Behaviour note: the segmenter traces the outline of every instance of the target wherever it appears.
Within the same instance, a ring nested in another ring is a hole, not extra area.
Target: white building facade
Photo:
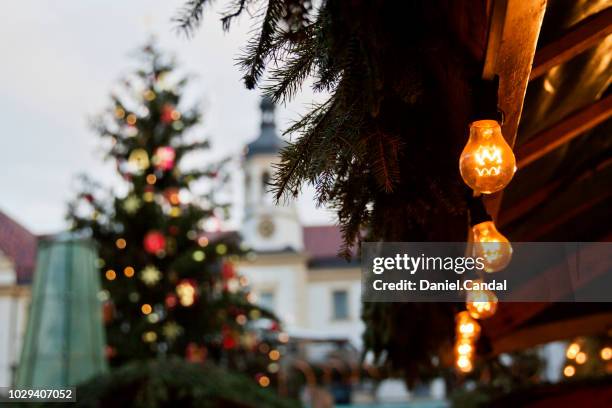
[[[31,297],[30,284],[34,268],[36,248],[36,237],[0,211],[0,387],[9,387],[13,385],[14,376],[19,359],[27,322],[27,315]]]
[[[332,339],[343,338],[349,339],[354,346],[361,348],[361,335],[364,327],[360,317],[361,311],[361,287],[358,263],[350,263],[337,257],[341,242],[340,230],[335,226],[305,227],[301,224],[294,202],[275,205],[273,194],[269,190],[274,168],[279,159],[278,154],[285,142],[276,133],[274,117],[274,103],[264,98],[261,103],[262,120],[260,134],[247,148],[244,164],[245,178],[245,215],[241,230],[243,240],[256,254],[256,259],[239,264],[239,272],[247,277],[260,305],[270,308],[283,322],[289,333],[301,337],[328,338]]]

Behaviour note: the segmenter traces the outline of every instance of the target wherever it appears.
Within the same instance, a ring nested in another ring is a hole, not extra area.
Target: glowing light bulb
[[[612,348],[610,347],[605,347],[601,349],[600,355],[602,359],[602,360],[607,361],[611,359],[612,359]]]
[[[468,373],[472,371],[473,369],[473,365],[471,360],[469,356],[464,355],[460,355],[457,359],[456,361],[456,365],[457,369],[463,373]]]
[[[501,190],[509,184],[516,170],[516,160],[512,150],[503,137],[499,123],[494,120],[481,120],[473,122],[470,126],[470,137],[460,156],[460,172],[465,183],[475,191],[481,193],[490,194]]]
[[[493,291],[484,289],[486,290],[473,290],[468,293],[466,299],[466,308],[472,318],[479,319],[486,319],[494,315],[497,309],[498,299]]]
[[[481,328],[477,321],[470,316],[469,312],[463,311],[458,313],[456,318],[457,324],[457,337],[461,339],[466,339],[470,340],[475,341],[480,335]]]
[[[573,365],[569,365],[564,368],[563,373],[566,377],[571,377],[575,375],[576,371],[575,367],[571,366]]]
[[[459,338],[461,339],[458,339],[455,345],[455,353],[458,357],[463,355],[468,356],[472,356],[474,352],[474,346],[471,341],[471,340],[463,338]]]
[[[578,343],[573,343],[569,345],[566,352],[566,357],[569,359],[575,359],[577,355],[580,350],[580,347]]]
[[[474,243],[473,250],[474,258],[479,257],[483,259],[484,266],[484,270],[490,273],[499,271],[505,268],[511,260],[513,251],[510,242],[496,229],[495,224],[491,221],[485,221],[472,227]]]

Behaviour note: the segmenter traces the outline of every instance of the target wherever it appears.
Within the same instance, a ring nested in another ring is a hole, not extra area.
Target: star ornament
[[[123,203],[123,207],[126,212],[131,215],[135,214],[137,212],[141,205],[141,201],[137,196],[133,195],[129,195],[124,201]]]
[[[162,332],[165,337],[169,340],[172,341],[176,339],[182,332],[182,328],[180,325],[173,321],[168,321],[162,328]]]
[[[161,278],[161,273],[158,269],[151,265],[149,265],[142,270],[140,274],[140,279],[148,286],[152,286],[156,284]]]

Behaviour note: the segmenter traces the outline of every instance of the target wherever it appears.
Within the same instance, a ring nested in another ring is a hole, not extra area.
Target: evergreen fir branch
[[[265,69],[266,62],[268,59],[273,48],[275,33],[277,33],[278,28],[277,24],[282,17],[284,8],[283,0],[268,0],[268,4],[262,22],[258,37],[251,39],[246,48],[245,56],[241,59],[240,64],[242,68],[246,72],[243,78],[245,85],[248,89],[253,89],[261,77]]]
[[[232,6],[232,10],[225,13],[221,20],[223,29],[227,31],[230,27],[232,20],[239,16],[243,11],[246,6],[247,0],[236,0]]]
[[[177,29],[188,36],[192,36],[196,28],[198,28],[203,16],[203,10],[205,6],[211,0],[188,0],[178,13],[172,20],[173,22],[177,23]]]
[[[391,193],[399,178],[399,167],[398,162],[399,140],[389,135],[386,135],[379,131],[371,135],[371,145],[375,154],[375,159],[372,166],[374,175],[380,187],[387,193]]]
[[[284,103],[292,99],[312,70],[315,55],[312,48],[308,43],[300,43],[292,50],[288,61],[282,66],[271,71],[270,75],[269,84],[263,88],[264,94],[270,97],[276,102]]]

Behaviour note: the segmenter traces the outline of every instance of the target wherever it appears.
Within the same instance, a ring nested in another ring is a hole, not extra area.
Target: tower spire
[[[264,96],[261,100],[260,104],[261,120],[260,133],[256,139],[247,146],[247,156],[252,156],[258,154],[276,154],[285,145],[285,141],[280,138],[276,132],[275,113],[275,104],[270,98]]]

